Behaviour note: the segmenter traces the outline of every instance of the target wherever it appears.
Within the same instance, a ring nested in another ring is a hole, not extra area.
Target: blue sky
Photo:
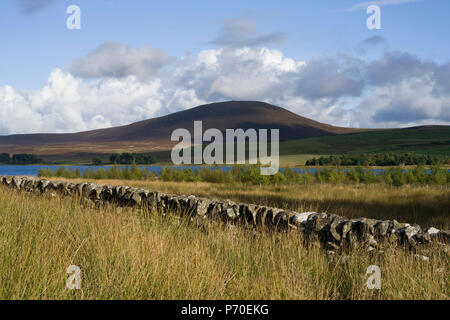
[[[124,124],[218,100],[255,99],[274,103],[316,120],[344,126],[395,127],[433,123],[450,124],[450,57],[450,2],[446,0],[399,0],[365,1],[335,0],[305,1],[221,1],[69,0],[1,0],[0,5],[0,36],[3,41],[0,56],[0,134],[31,132],[67,132]],[[380,5],[382,30],[369,30],[366,26],[367,13],[364,8],[373,3]],[[81,8],[81,30],[67,30],[66,25],[66,8],[73,3]],[[114,100],[108,102],[108,96],[114,96]],[[420,93],[420,99],[412,95]]]

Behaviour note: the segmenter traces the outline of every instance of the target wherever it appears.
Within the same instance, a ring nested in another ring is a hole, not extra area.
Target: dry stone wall
[[[201,224],[206,223],[211,219],[219,219],[228,223],[266,229],[273,231],[290,231],[299,232],[307,242],[317,240],[325,249],[334,251],[357,247],[363,247],[369,250],[379,249],[384,243],[391,243],[408,246],[412,249],[435,242],[448,245],[450,238],[450,232],[432,228],[423,229],[418,225],[411,225],[407,223],[400,223],[395,220],[379,220],[363,218],[351,219],[332,214],[311,212],[303,213],[251,204],[238,203],[228,200],[218,200],[199,197],[168,194],[125,186],[100,185],[93,183],[77,183],[51,181],[34,177],[16,177],[0,176],[0,183],[7,187],[32,193],[68,196],[77,196],[81,198],[88,199],[98,204],[110,204],[148,209],[163,213],[177,214],[192,219]]]

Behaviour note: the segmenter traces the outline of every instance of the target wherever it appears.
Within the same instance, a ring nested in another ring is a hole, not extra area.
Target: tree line
[[[112,153],[109,158],[111,164],[117,164],[130,165],[134,163],[137,164],[151,164],[155,162],[153,158],[150,154],[146,153],[141,154],[135,153]],[[33,154],[15,154],[11,155],[7,153],[0,153],[0,164],[33,164],[44,163],[44,160]],[[99,158],[94,158],[91,162],[95,165],[101,165],[103,161]]]
[[[151,164],[155,162],[153,158],[150,154],[146,153],[139,154],[137,153],[112,153],[109,158],[111,163],[114,164],[119,164],[130,165],[134,163],[137,164]]]
[[[0,156],[0,163],[5,164],[34,164],[41,163],[44,161],[37,156],[32,154],[13,154],[12,157],[7,153],[1,153]]]
[[[318,158],[314,158],[306,161],[306,166],[387,166],[410,165],[443,165],[450,164],[450,157],[440,157],[432,155],[428,155],[409,153],[400,154],[392,153],[368,153],[366,154],[344,155],[339,155],[323,156]]]

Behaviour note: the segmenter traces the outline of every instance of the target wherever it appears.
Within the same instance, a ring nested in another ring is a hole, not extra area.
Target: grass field
[[[343,257],[329,256],[321,248],[304,244],[297,234],[260,234],[212,223],[209,227],[201,229],[169,215],[164,218],[159,214],[114,207],[96,209],[73,198],[45,198],[9,190],[0,185],[0,299],[449,299],[448,254],[438,247],[431,248],[429,261],[417,260],[412,252],[399,248],[388,248],[381,256],[364,251],[354,251]],[[381,290],[369,290],[366,286],[366,268],[374,264],[381,268]],[[66,289],[67,269],[71,264],[81,267],[81,290]],[[193,186],[169,184],[166,189],[188,188]],[[202,184],[193,190],[206,192],[208,186]]]

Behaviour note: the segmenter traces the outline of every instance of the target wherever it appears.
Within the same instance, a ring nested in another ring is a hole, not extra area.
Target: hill
[[[267,103],[248,101],[231,101],[204,105],[165,116],[142,121],[123,126],[76,133],[62,134],[28,134],[4,136],[0,136],[0,152],[13,153],[33,153],[48,159],[62,156],[69,157],[91,156],[98,153],[125,152],[148,152],[168,149],[175,143],[170,141],[171,133],[178,128],[185,128],[193,132],[193,126],[194,120],[203,120],[203,130],[210,128],[216,128],[222,131],[226,129],[240,128],[244,129],[253,128],[280,128],[280,140],[290,140],[333,135],[354,132],[358,129],[342,128],[320,123]]]
[[[222,131],[226,129],[273,128],[280,128],[280,153],[282,165],[299,165],[316,155],[377,152],[410,152],[450,156],[450,126],[425,126],[401,129],[357,129],[338,127],[325,124],[303,117],[282,108],[262,102],[246,101],[232,101],[204,105],[160,117],[134,123],[124,126],[67,134],[31,134],[0,136],[0,153],[29,153],[37,155],[46,161],[65,163],[90,163],[93,157],[99,157],[106,161],[112,152],[122,152],[150,153],[159,162],[170,162],[170,147],[177,143],[170,141],[171,132],[178,128],[185,128],[192,132],[194,120],[203,120],[203,130],[210,128],[217,128]]]

